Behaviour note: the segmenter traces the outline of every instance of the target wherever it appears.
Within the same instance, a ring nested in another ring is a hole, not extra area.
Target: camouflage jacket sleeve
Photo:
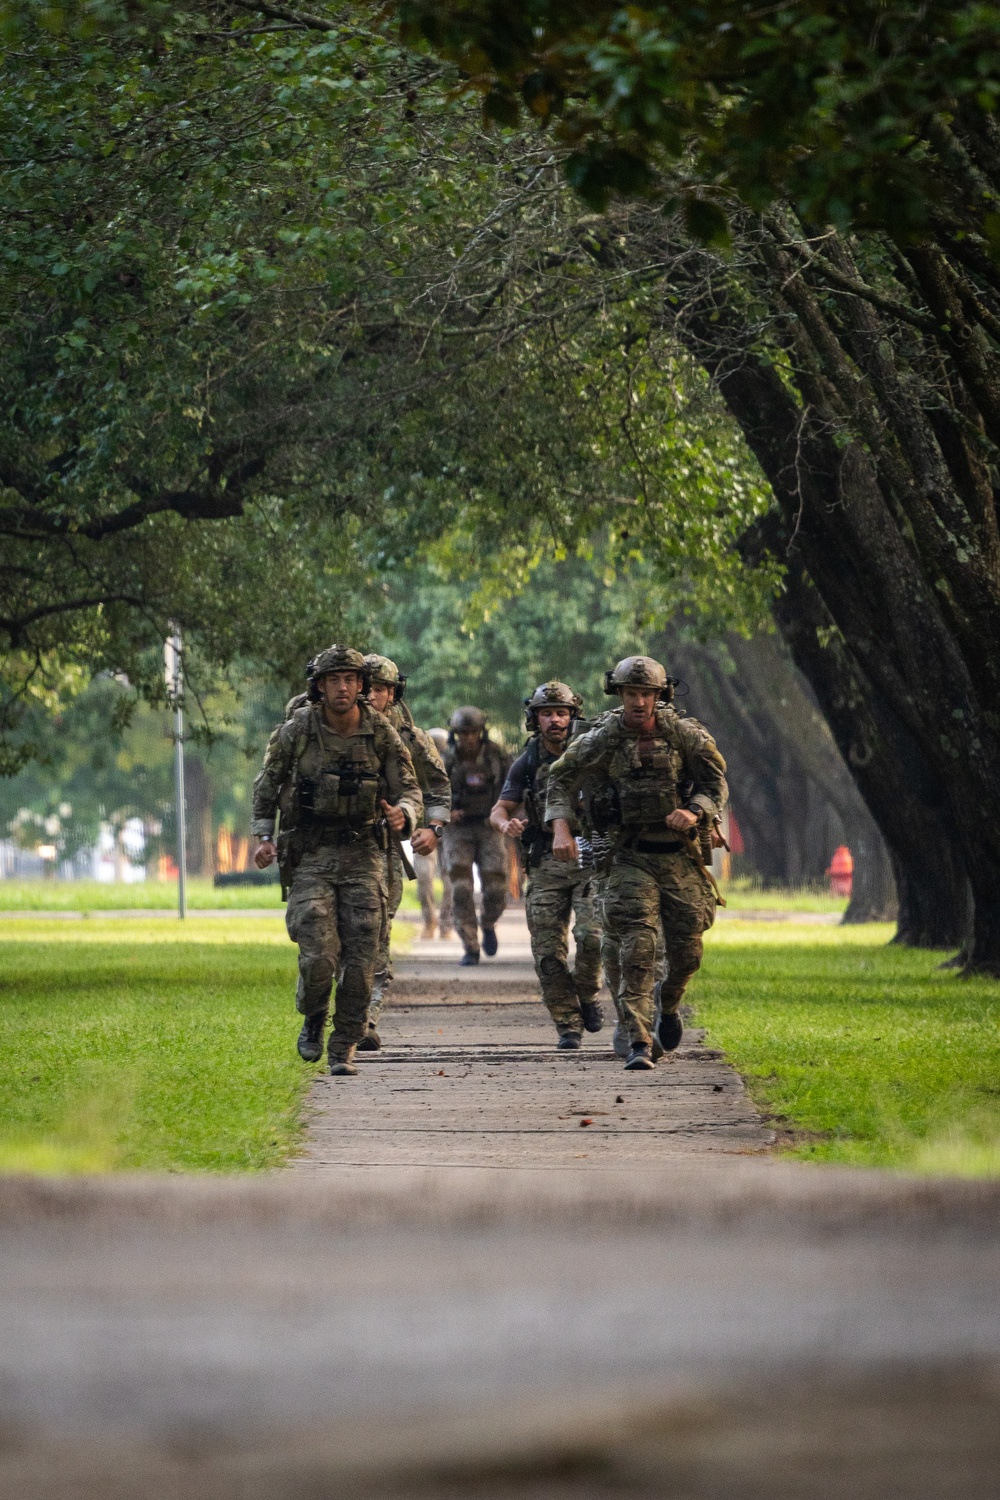
[[[380,714],[376,724],[375,744],[382,764],[382,775],[386,788],[386,800],[392,805],[400,805],[406,816],[406,824],[402,837],[409,837],[421,823],[423,816],[423,799],[410,754],[398,733]]]
[[[607,727],[602,725],[572,739],[564,753],[551,767],[547,783],[545,822],[550,825],[557,817],[572,821],[576,812],[576,792],[587,775],[606,766],[611,758],[612,745]]]
[[[251,834],[261,837],[270,837],[274,832],[276,815],[281,791],[292,770],[297,732],[291,721],[287,720],[272,731],[264,757],[264,763],[253,784]]]
[[[725,775],[726,763],[707,728],[694,719],[679,718],[676,723],[688,777],[693,787],[692,795],[688,799],[688,806],[700,809],[709,823],[721,814],[728,798],[728,788]]]
[[[416,775],[424,800],[424,815],[426,820],[432,819],[445,823],[449,823],[451,804],[451,782],[435,745],[426,731],[414,726],[411,730],[411,754]]]

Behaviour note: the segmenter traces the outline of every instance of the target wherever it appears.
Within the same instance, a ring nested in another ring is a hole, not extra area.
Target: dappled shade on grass
[[[707,959],[693,995],[698,1021],[744,1076],[758,1105],[774,1115],[794,1154],[806,1160],[929,1171],[1000,1175],[1000,983],[965,979],[938,967],[945,954],[886,946],[890,928],[748,930],[751,924],[727,923],[711,935]]]

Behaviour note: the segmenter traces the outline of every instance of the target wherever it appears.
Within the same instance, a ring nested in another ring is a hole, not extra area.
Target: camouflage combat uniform
[[[478,867],[482,889],[482,925],[485,931],[493,928],[506,907],[507,889],[506,859],[503,838],[488,822],[489,814],[501,791],[509,761],[504,751],[485,736],[474,760],[461,759],[454,743],[450,744],[444,763],[451,782],[452,807],[462,813],[461,821],[450,823],[444,830],[442,842],[444,863],[451,882],[455,925],[468,954],[479,954],[479,937],[474,898],[473,865]]]
[[[388,705],[385,715],[396,730],[410,754],[414,770],[424,801],[425,822],[435,819],[446,825],[450,819],[451,799],[451,783],[440,756],[430,736],[416,725],[406,704],[393,702]],[[390,950],[391,926],[401,902],[405,875],[398,840],[391,839],[387,853],[388,893],[386,923],[380,937],[370,1012],[370,1025],[376,1026],[384,1006],[393,978]]]
[[[601,933],[595,905],[593,872],[552,857],[552,833],[545,825],[546,786],[550,769],[558,757],[547,752],[537,732],[510,770],[499,799],[516,807],[523,805],[528,827],[521,839],[525,846],[528,880],[525,905],[535,969],[541,985],[542,997],[561,1037],[569,1033],[582,1035],[584,1024],[581,1006],[591,1004],[601,984]],[[574,919],[575,963],[571,973],[568,963],[568,930],[571,915]]]
[[[654,735],[645,739],[623,727],[621,709],[610,712],[597,727],[573,741],[549,774],[545,821],[573,817],[575,792],[588,779],[602,779],[612,798],[613,847],[604,881],[603,919],[607,939],[617,949],[621,975],[617,1004],[633,1046],[649,1046],[653,1021],[658,926],[661,922],[668,974],[659,991],[662,1012],[676,1011],[690,977],[701,964],[703,932],[714,922],[715,897],[708,879],[683,838],[665,825],[665,816],[683,805],[695,810],[709,823],[720,813],[726,800],[725,763],[708,731],[695,720],[682,717],[670,706],[656,708]]]
[[[273,834],[276,814],[280,813],[279,862],[287,895],[286,924],[290,938],[299,945],[298,1011],[307,1017],[326,1010],[336,978],[336,1010],[328,1047],[331,1063],[349,1060],[366,1029],[378,943],[384,920],[387,896],[384,823],[380,801],[400,805],[406,816],[406,834],[418,826],[423,813],[422,799],[408,751],[388,721],[360,700],[361,722],[355,735],[338,736],[325,724],[320,706],[310,703],[297,708],[272,734],[262,769],[254,782],[252,833],[264,837]]]

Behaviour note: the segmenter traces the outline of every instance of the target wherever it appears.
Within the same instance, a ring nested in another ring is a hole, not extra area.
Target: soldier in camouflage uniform
[[[409,751],[424,801],[425,825],[412,834],[411,845],[416,855],[431,855],[436,849],[444,827],[450,819],[451,784],[435,745],[428,735],[416,726],[408,707],[403,700],[406,678],[390,658],[372,653],[364,657],[370,680],[367,698],[371,707],[388,718]],[[391,927],[402,899],[404,874],[403,855],[397,839],[391,839],[387,853],[388,900],[386,925],[380,939],[369,1018],[369,1031],[359,1044],[359,1050],[379,1050],[381,1042],[377,1027],[393,978],[390,953]]]
[[[604,785],[600,773],[594,778],[586,777],[580,789],[578,817],[581,826],[577,839],[580,863],[583,868],[591,870],[595,912],[601,936],[601,960],[605,979],[617,1013],[612,1044],[615,1054],[622,1059],[626,1059],[631,1049],[627,1022],[620,1002],[621,978],[618,943],[609,933],[603,918],[607,879],[614,840],[600,815],[601,828],[595,826],[594,815],[598,810]],[[667,974],[661,922],[657,931],[654,993],[658,1004],[659,984]],[[577,732],[598,727],[611,720],[611,710],[587,722]]]
[[[480,963],[479,932],[474,901],[473,864],[478,866],[482,890],[482,917],[483,951],[490,957],[497,952],[496,923],[506,907],[507,891],[506,861],[503,840],[489,822],[489,815],[501,792],[509,761],[506,753],[487,736],[487,715],[477,708],[469,706],[457,709],[450,720],[448,750],[444,761],[452,787],[452,819],[443,836],[445,863],[452,886],[455,923],[465,948],[461,965]]]
[[[423,815],[422,799],[408,751],[391,725],[362,700],[368,674],[360,652],[335,645],[320,653],[309,665],[309,700],[273,731],[253,792],[253,833],[261,839],[254,861],[262,869],[277,859],[287,900],[286,927],[299,949],[298,1011],[305,1017],[298,1041],[299,1054],[307,1061],[319,1060],[334,978],[337,983],[335,1016],[328,1046],[330,1072],[336,1075],[355,1074],[355,1051],[366,1030],[377,952],[386,910],[386,825],[403,837],[418,827]],[[275,818],[280,812],[281,827],[275,844]]]
[[[559,1033],[558,1050],[577,1050],[581,1046],[583,1030],[598,1032],[604,1024],[603,1012],[595,997],[601,982],[601,952],[600,929],[595,909],[592,871],[552,858],[552,836],[544,821],[546,784],[551,767],[564,751],[583,702],[566,684],[554,680],[541,685],[525,703],[526,726],[532,736],[524,752],[514,761],[490,818],[494,828],[511,839],[522,839],[528,872],[526,911],[535,968],[541,985],[542,997]],[[576,953],[573,973],[568,967],[568,933],[571,914],[574,918]],[[523,806],[524,818],[516,815]]]
[[[703,932],[714,922],[715,894],[705,870],[699,831],[707,838],[726,801],[725,763],[708,731],[696,721],[680,716],[669,702],[673,687],[662,665],[647,657],[631,657],[605,675],[605,692],[622,696],[622,707],[570,745],[549,773],[546,818],[553,831],[553,856],[571,863],[577,857],[572,825],[577,789],[589,778],[603,778],[607,821],[614,835],[606,882],[603,916],[607,933],[618,946],[621,975],[619,1002],[631,1043],[626,1069],[652,1068],[656,1056],[677,1046],[683,1029],[678,1010],[689,979],[701,964]],[[661,920],[668,970],[659,993],[659,1014],[653,1017],[657,928]]]

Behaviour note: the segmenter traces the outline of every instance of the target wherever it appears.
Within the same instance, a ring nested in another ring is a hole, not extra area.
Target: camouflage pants
[[[660,992],[661,1008],[669,1012],[678,1008],[688,981],[701,965],[703,933],[714,922],[715,900],[707,883],[687,855],[680,852],[648,857],[615,855],[606,879],[604,903],[605,929],[612,943],[617,945],[621,974],[618,1006],[633,1045],[649,1043],[653,1021],[657,934],[661,922],[667,970]]]
[[[505,852],[502,837],[485,819],[446,825],[443,834],[443,851],[446,870],[452,885],[455,926],[467,951],[479,952],[479,937],[474,899],[473,864],[478,866],[482,890],[482,926],[491,929],[505,910],[507,897]]]
[[[443,889],[439,916],[435,909],[434,882],[436,868],[439,862],[437,852],[428,856],[414,855],[413,861],[417,874],[418,892],[425,926],[430,926],[439,921],[441,935],[445,936],[453,929],[452,899],[451,884],[442,863],[441,874]]]
[[[620,1001],[621,981],[621,969],[618,939],[613,939],[608,932],[604,914],[604,905],[606,893],[606,876],[595,876],[595,902],[599,921],[601,925],[601,957],[605,978],[611,994],[619,1023],[626,1024]],[[656,949],[654,971],[654,984],[666,977],[666,958],[663,939],[662,922],[657,927]]]
[[[299,946],[299,976],[295,1003],[304,1016],[327,1009],[334,980],[337,984],[335,1014],[328,1047],[331,1058],[343,1057],[365,1033],[380,934],[384,920],[387,900],[385,855],[372,837],[351,844],[322,846],[304,855],[295,873],[287,900],[286,925],[290,937]]]
[[[399,850],[393,841],[385,855],[387,886],[388,893],[385,918],[380,934],[369,1016],[370,1025],[377,1025],[393,981],[390,947],[392,923],[401,904],[405,875]]]
[[[561,1036],[570,1031],[581,1035],[583,1028],[580,1003],[593,1000],[601,981],[601,933],[595,905],[592,873],[548,856],[529,869],[526,897],[526,916],[531,938],[532,955],[542,991],[542,998]],[[568,934],[571,915],[574,919],[575,962],[572,974],[568,965]]]

